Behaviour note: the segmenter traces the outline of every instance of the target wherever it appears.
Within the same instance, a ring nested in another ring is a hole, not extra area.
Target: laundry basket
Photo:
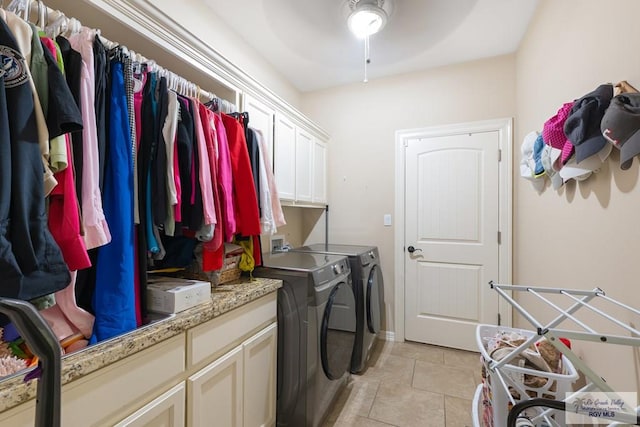
[[[498,362],[490,357],[486,347],[486,342],[501,332],[516,332],[524,337],[529,338],[533,336],[534,332],[526,330],[490,325],[478,325],[476,332],[477,345],[481,353],[486,374],[484,383],[485,395],[489,397],[493,416],[493,427],[503,427],[507,425],[508,412],[512,405],[509,397],[510,393],[509,388],[516,390],[520,396],[519,399],[514,399],[516,403],[524,399],[535,398],[545,398],[557,400],[564,400],[566,393],[572,392],[572,385],[578,378],[578,374],[571,362],[562,354],[562,373],[554,373],[507,364],[495,369],[490,368],[493,362]],[[545,383],[539,387],[531,387],[523,382],[524,375],[530,375],[546,379]],[[555,414],[554,418],[557,425],[564,426],[564,413],[549,411]],[[548,422],[540,421],[535,423],[536,427],[548,426]],[[533,419],[543,411],[538,409],[538,413],[530,414]],[[485,425],[481,422],[480,427],[491,427]]]

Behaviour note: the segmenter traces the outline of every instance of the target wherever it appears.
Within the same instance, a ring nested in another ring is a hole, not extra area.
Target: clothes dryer
[[[365,369],[378,333],[381,331],[381,320],[384,313],[384,286],[378,250],[377,246],[368,246],[333,244],[313,244],[296,248],[291,251],[302,253],[320,253],[347,256],[349,260],[355,297],[357,319],[355,328],[356,340],[350,369],[352,373],[359,373]]]
[[[332,404],[347,381],[355,342],[355,327],[356,323],[355,298],[351,284],[349,263],[346,257],[323,254],[285,252],[276,254],[264,254],[262,267],[254,271],[254,276],[275,278],[283,281],[283,287],[278,292],[278,308],[277,425],[294,427],[307,426],[316,427],[322,424]]]

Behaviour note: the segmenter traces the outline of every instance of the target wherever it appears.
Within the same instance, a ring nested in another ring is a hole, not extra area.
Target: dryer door
[[[322,321],[320,341],[322,366],[326,376],[331,380],[340,379],[345,372],[349,370],[355,342],[355,326],[356,319],[354,294],[349,283],[345,281],[336,284],[332,289],[326,304]]]
[[[383,298],[383,281],[379,266],[375,263],[369,272],[368,279],[366,285],[366,310],[367,328],[370,333],[377,334],[381,329],[381,322],[382,310],[384,309]]]

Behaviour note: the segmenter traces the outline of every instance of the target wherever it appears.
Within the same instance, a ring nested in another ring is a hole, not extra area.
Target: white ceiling
[[[369,80],[381,77],[511,53],[516,50],[537,7],[538,0],[385,0],[391,8],[388,24],[381,32],[371,37],[371,63],[369,67]],[[298,89],[302,92],[362,81],[364,76],[364,42],[355,38],[347,29],[346,21],[349,11],[348,0],[205,0],[215,13],[261,54]]]

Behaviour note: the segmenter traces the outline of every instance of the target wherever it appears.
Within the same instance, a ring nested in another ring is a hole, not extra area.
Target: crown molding
[[[147,39],[159,45],[171,48],[175,55],[196,69],[208,75],[225,86],[237,92],[246,93],[259,98],[286,114],[301,126],[327,140],[329,139],[328,133],[275,93],[250,75],[231,62],[204,41],[197,37],[180,23],[175,20],[164,11],[157,7],[147,0],[81,0],[104,13],[107,14]]]

